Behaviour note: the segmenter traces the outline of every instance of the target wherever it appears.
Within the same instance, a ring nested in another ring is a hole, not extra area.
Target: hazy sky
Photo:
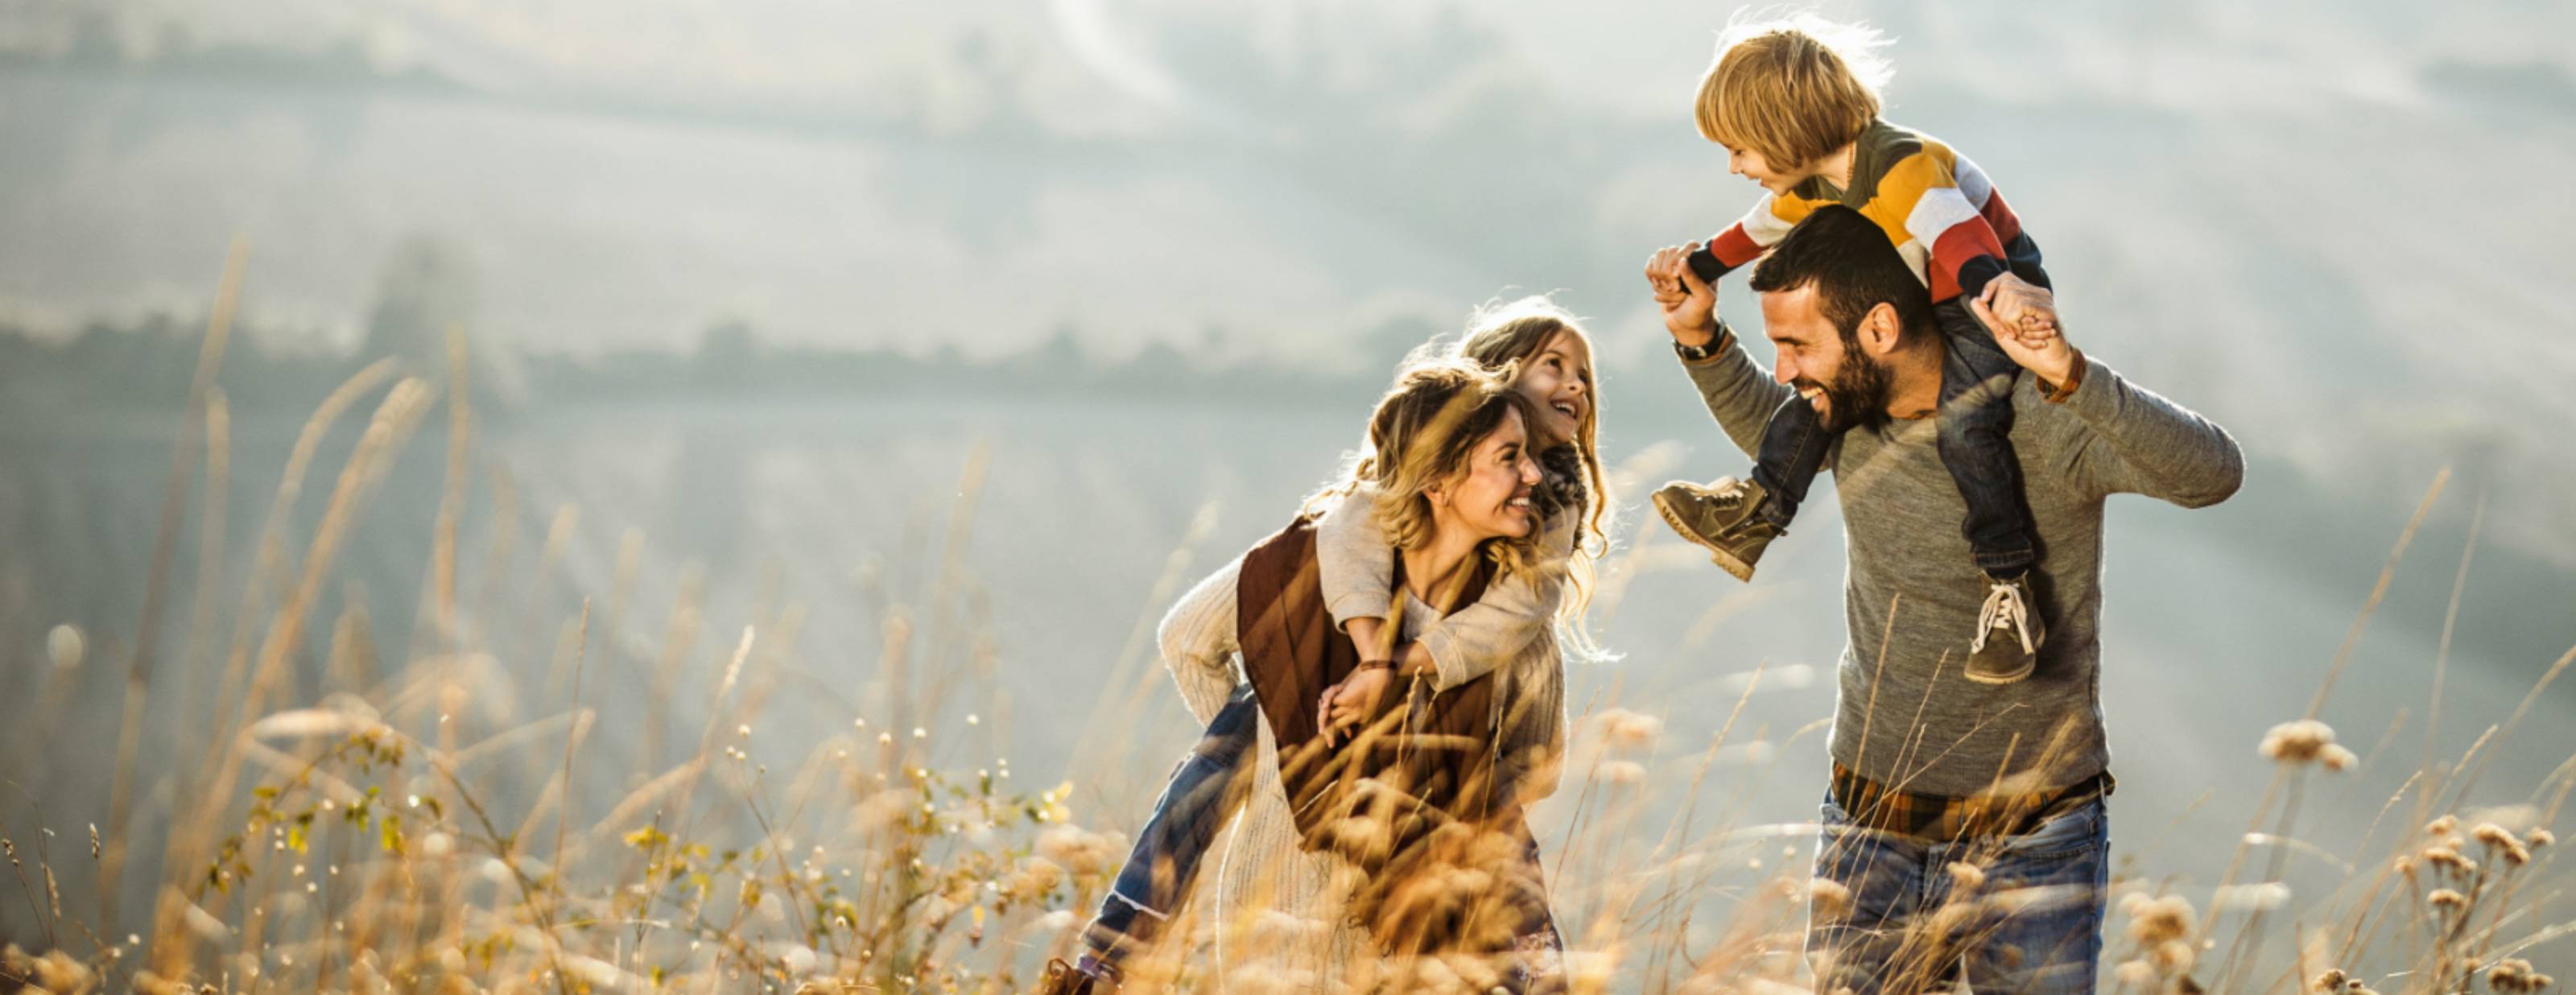
[[[1597,322],[1613,369],[1651,361],[1659,347],[1636,268],[1651,248],[1715,232],[1756,197],[1691,130],[1685,107],[1729,7],[1698,4],[974,3],[423,2],[0,4],[0,318],[57,334],[93,317],[201,309],[233,235],[255,243],[248,312],[263,334],[333,347],[353,343],[393,247],[426,239],[461,260],[484,349],[688,348],[711,324],[739,318],[771,340],[994,354],[1067,330],[1113,356],[1155,341],[1346,369],[1352,343],[1397,317],[1448,325],[1494,294],[1547,289]],[[2281,4],[1827,4],[1896,35],[1890,116],[1951,139],[2000,180],[2042,245],[2086,347],[2247,427],[2250,446],[2343,488],[2411,495],[2440,461],[2475,458],[2529,475],[2528,513],[2576,551],[2576,526],[2541,497],[2576,485],[2554,428],[2576,421],[2562,384],[2576,364],[2576,307],[2557,291],[2575,260],[2576,204],[2546,180],[2576,171],[2576,9],[2557,4]],[[84,43],[151,67],[131,70],[75,57]],[[1740,287],[1726,307],[1750,321]]]
[[[1689,130],[1685,107],[1727,6],[1309,3],[1232,6],[1080,0],[974,5],[449,0],[419,4],[288,2],[0,6],[0,48],[40,58],[102,33],[133,58],[180,64],[210,51],[311,63],[354,51],[374,73],[430,72],[467,88],[456,96],[391,90],[354,72],[288,86],[172,70],[154,78],[22,69],[0,76],[12,141],[1,156],[0,307],[39,325],[202,299],[225,238],[246,233],[259,249],[254,313],[350,338],[389,245],[414,232],[446,238],[472,259],[484,329],[500,340],[546,349],[687,342],[715,319],[740,316],[780,338],[1010,347],[1073,323],[1112,349],[1231,328],[1261,336],[1338,336],[1394,310],[1449,315],[1506,285],[1574,291],[1597,312],[1639,299],[1614,279],[1656,245],[1713,231],[1754,197]],[[2458,126],[2437,71],[2456,62],[2569,76],[2566,11],[2313,3],[2242,13],[2232,5],[1828,5],[1898,35],[1892,116],[1956,137],[2024,202],[2054,207],[2057,190],[2127,187],[2129,203],[2029,214],[2052,250],[2081,228],[2155,226],[2201,197],[2195,186],[2348,185],[2351,212],[2384,216],[2455,186],[2453,141],[2516,143],[2476,158],[2564,165],[2569,114],[2558,107],[2540,136],[2498,119]],[[2366,217],[2305,233],[2297,192],[2255,237],[2301,241],[2366,275],[2392,256]],[[2534,248],[2569,219],[2563,202],[2519,219]],[[2367,135],[2391,117],[2454,128],[2455,134]],[[2090,150],[2123,145],[2112,175]],[[2302,176],[2328,154],[2334,176]]]

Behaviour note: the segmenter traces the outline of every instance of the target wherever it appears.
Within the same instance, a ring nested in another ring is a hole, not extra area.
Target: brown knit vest
[[[1358,648],[1333,622],[1322,597],[1312,519],[1301,517],[1245,554],[1238,584],[1238,636],[1246,672],[1277,743],[1281,780],[1304,849],[1337,853],[1364,871],[1367,883],[1353,895],[1353,915],[1390,954],[1490,944],[1487,926],[1504,918],[1424,898],[1421,883],[1458,864],[1494,868],[1518,856],[1495,842],[1526,838],[1520,814],[1496,798],[1494,779],[1498,737],[1495,677],[1492,673],[1439,693],[1421,678],[1389,692],[1379,714],[1358,736],[1328,746],[1318,731],[1317,701],[1323,690],[1349,677],[1359,661]],[[1492,579],[1494,565],[1482,558],[1448,610],[1476,602]]]

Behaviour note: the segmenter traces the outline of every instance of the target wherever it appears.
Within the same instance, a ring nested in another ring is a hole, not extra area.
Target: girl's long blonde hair
[[[1596,659],[1605,655],[1593,640],[1584,622],[1596,578],[1595,563],[1607,553],[1607,533],[1613,521],[1605,474],[1597,452],[1597,434],[1601,401],[1597,380],[1597,354],[1579,319],[1542,294],[1479,308],[1451,353],[1514,382],[1521,368],[1534,361],[1559,334],[1581,342],[1588,362],[1580,374],[1588,403],[1573,438],[1568,444],[1538,453],[1551,485],[1581,493],[1553,495],[1575,518],[1577,528],[1573,552],[1563,561],[1568,593],[1558,617],[1568,630],[1569,642],[1580,658]]]

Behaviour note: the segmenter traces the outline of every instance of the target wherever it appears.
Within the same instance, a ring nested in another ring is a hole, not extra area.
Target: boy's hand
[[[2009,331],[2029,347],[2039,348],[2050,338],[2058,335],[2058,325],[2054,308],[2052,291],[2029,283],[2008,272],[1988,282],[1981,296],[2001,322],[1997,327]]]
[[[1996,283],[1990,283],[1985,293],[1968,301],[1968,306],[1974,316],[1985,325],[2001,350],[2017,364],[2033,373],[2050,386],[2067,383],[2077,358],[2076,351],[2057,328],[2054,313],[2050,317],[2050,332],[2036,338],[2020,333],[2005,321],[1988,299],[1997,295]]]
[[[1695,242],[1687,245],[1659,249],[1649,258],[1645,272],[1668,330],[1678,342],[1687,346],[1704,347],[1712,344],[1718,332],[1713,312],[1717,301],[1715,290],[1689,267],[1687,258],[1701,246]]]

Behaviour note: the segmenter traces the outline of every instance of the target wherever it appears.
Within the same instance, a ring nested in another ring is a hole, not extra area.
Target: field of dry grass
[[[114,756],[104,825],[54,826],[9,841],[0,986],[82,991],[1016,991],[1068,945],[1124,853],[1127,812],[1084,810],[1077,802],[1137,792],[1017,779],[972,695],[998,666],[975,589],[958,567],[983,473],[972,460],[946,534],[920,537],[938,566],[920,587],[832,610],[875,612],[883,644],[868,649],[881,699],[836,733],[780,751],[753,732],[803,685],[781,670],[810,609],[770,607],[739,631],[709,632],[692,593],[654,620],[632,598],[633,562],[569,617],[534,620],[459,593],[494,589],[477,570],[510,557],[459,540],[476,435],[464,377],[367,366],[313,413],[270,500],[252,577],[174,575],[183,541],[201,543],[197,563],[223,564],[221,529],[184,530],[192,501],[214,523],[230,490],[226,407],[217,382],[239,257],[206,341],[165,494],[139,632],[108,655],[82,630],[56,626],[45,638],[52,663],[10,734],[52,756]],[[2106,936],[2105,987],[2128,992],[2543,991],[2575,942],[2554,830],[2576,777],[2576,756],[2534,784],[2491,784],[2489,766],[2517,735],[2563,733],[2564,717],[2534,709],[2576,653],[2558,658],[2508,714],[2437,716],[2487,730],[2464,755],[2424,756],[2346,848],[2311,843],[2301,804],[2361,766],[2408,765],[2390,739],[2358,753],[2317,718],[2390,580],[2384,572],[2317,695],[2258,742],[2222,745],[2272,777],[2262,796],[2212,803],[2244,829],[2149,845],[2229,852],[2221,879],[2190,881],[2132,861],[2119,866]],[[1799,943],[1808,914],[1834,915],[1837,895],[1808,883],[1813,824],[1752,820],[1724,801],[1817,725],[1746,755],[1737,722],[1764,679],[1756,670],[1713,739],[1664,755],[1665,724],[1641,701],[1577,700],[1561,840],[1548,855],[1553,904],[1571,925],[1569,975],[1576,991],[1778,992],[1804,989]],[[436,419],[448,445],[420,631],[405,645],[381,645],[362,609],[318,611],[394,459]],[[1086,714],[1073,756],[1122,757],[1146,739],[1131,718],[1169,686],[1152,659],[1148,614]],[[1283,988],[1282,978],[1208,978],[1208,943],[1302,928],[1253,911],[1219,924],[1198,916],[1136,975],[1187,990]],[[165,825],[135,819],[146,731],[190,744]],[[128,668],[114,727],[60,723],[83,668]],[[649,682],[648,702],[688,701],[706,720],[673,733],[669,715],[604,712],[602,681]],[[639,624],[662,629],[644,671],[602,675],[597,633]],[[1898,971],[1921,991],[1971,936],[1926,927]],[[1964,888],[1934,924],[2045,897]],[[317,463],[318,441],[343,422],[365,429],[337,471]],[[1148,599],[1164,605],[1196,574],[1185,543]],[[159,868],[148,910],[117,908],[136,865]],[[145,680],[155,652],[202,661],[173,687]],[[175,699],[182,728],[145,730],[156,698]],[[687,681],[703,638],[716,648],[715,681]],[[1595,614],[1616,614],[1625,589],[1615,562]],[[191,607],[189,632],[155,631],[179,598]],[[541,574],[563,556],[560,514],[539,556]],[[1402,976],[1432,986],[1462,973],[1424,965]],[[511,709],[478,699],[497,685],[519,689]],[[2415,535],[2411,524],[2388,558],[2391,572]]]

